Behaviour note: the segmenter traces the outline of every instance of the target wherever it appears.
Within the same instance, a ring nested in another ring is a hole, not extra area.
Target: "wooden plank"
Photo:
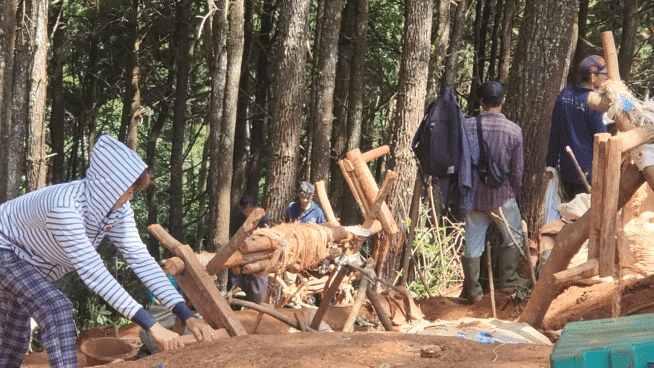
[[[599,133],[594,135],[594,148],[592,170],[591,206],[589,210],[590,214],[590,222],[588,238],[589,238],[588,253],[588,259],[599,258],[599,244],[601,235],[599,226],[602,220],[602,208],[606,161],[606,145],[610,137],[610,133]]]
[[[350,160],[353,166],[355,174],[359,182],[361,188],[365,196],[364,200],[371,205],[377,196],[379,189],[367,165],[363,160],[359,149],[355,149],[346,153],[346,157]],[[391,235],[400,231],[386,203],[383,202],[379,219],[385,232]]]
[[[575,267],[558,272],[553,275],[555,285],[559,286],[568,282],[581,280],[590,278],[598,275],[599,265],[599,261],[596,259],[591,259]]]
[[[195,305],[205,319],[205,315],[211,315],[219,320],[224,328],[229,332],[231,336],[243,336],[248,334],[242,325],[235,315],[233,311],[214,283],[212,278],[206,271],[206,270],[198,260],[192,249],[187,244],[177,248],[177,255],[185,262],[186,268],[185,274],[189,274],[193,282],[197,285],[207,302],[204,306]],[[200,311],[201,307],[204,311]]]
[[[599,256],[599,273],[600,277],[614,276],[615,264],[615,239],[616,221],[618,206],[618,195],[620,178],[621,150],[619,139],[613,137],[608,140],[607,149],[606,162],[602,206],[602,219],[600,227]]]
[[[370,228],[375,220],[376,220],[381,209],[390,191],[398,176],[396,172],[388,170],[384,181],[382,184],[382,186],[377,194],[377,196],[373,202],[368,216],[365,220],[363,226],[365,228]]]
[[[260,208],[256,208],[247,218],[246,220],[236,233],[229,241],[227,245],[221,248],[206,266],[207,273],[210,275],[215,275],[220,268],[223,268],[224,263],[244,242],[247,237],[251,235],[253,231],[257,229],[260,219],[265,215],[265,211]]]

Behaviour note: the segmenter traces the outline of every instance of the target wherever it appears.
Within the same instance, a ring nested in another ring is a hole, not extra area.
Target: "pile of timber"
[[[353,240],[354,236],[342,227],[329,224],[283,223],[272,227],[257,229],[242,242],[238,246],[236,251],[221,265],[226,268],[231,268],[234,273],[250,274],[258,277],[274,273],[278,274],[284,271],[295,273],[313,269],[320,265],[323,260],[339,256],[345,244]]]

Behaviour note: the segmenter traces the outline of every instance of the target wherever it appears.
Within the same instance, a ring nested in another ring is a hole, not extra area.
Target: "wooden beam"
[[[599,133],[594,136],[592,172],[591,205],[589,210],[591,218],[589,232],[588,259],[595,259],[599,258],[599,250],[601,234],[601,230],[600,226],[602,222],[602,217],[604,189],[604,181],[606,177],[606,148],[608,140],[610,137],[610,133]]]
[[[366,228],[370,228],[375,220],[376,220],[382,207],[386,200],[390,191],[398,176],[396,172],[388,170],[384,181],[382,184],[382,186],[377,194],[377,196],[373,202],[367,217],[364,222],[363,227]]]
[[[260,208],[256,208],[248,217],[233,237],[231,237],[227,245],[218,250],[216,254],[207,265],[206,269],[209,275],[215,275],[220,268],[223,268],[224,263],[244,242],[247,237],[251,235],[253,231],[257,229],[260,219],[265,215],[265,211]]]
[[[317,199],[319,201],[326,218],[327,222],[331,223],[335,225],[341,225],[335,215],[327,194],[326,187],[324,180],[320,180],[315,183]]]
[[[170,250],[183,260],[185,265],[185,271],[175,276],[176,281],[204,319],[214,328],[224,328],[229,332],[231,336],[242,336],[247,334],[244,328],[240,322],[236,317],[233,311],[214,283],[212,278],[207,272],[197,258],[197,256],[188,245],[183,245],[168,233],[158,224],[154,224],[149,226],[150,231],[166,248]]]
[[[368,163],[375,159],[376,159],[385,155],[389,153],[391,148],[387,145],[383,145],[365,152],[361,154],[361,157],[364,162]]]
[[[558,272],[553,275],[555,281],[554,282],[556,286],[561,286],[568,283],[568,282],[581,280],[590,278],[598,275],[599,263],[597,259],[591,259],[575,267]]]
[[[599,277],[614,276],[615,264],[615,243],[616,219],[618,207],[618,196],[620,176],[621,153],[619,140],[614,138],[610,138],[607,144],[606,165],[602,202],[602,215],[600,228],[599,255]]]

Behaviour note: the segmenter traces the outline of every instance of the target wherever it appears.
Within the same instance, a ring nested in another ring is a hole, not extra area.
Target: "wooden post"
[[[612,31],[605,31],[600,34],[607,70],[607,74],[608,78],[615,81],[619,81],[620,79],[618,59],[613,36]]]
[[[233,311],[214,283],[212,278],[198,260],[196,255],[188,245],[183,245],[171,236],[158,224],[149,225],[149,231],[167,248],[184,261],[185,267],[184,272],[175,275],[175,279],[191,302],[206,321],[214,328],[224,328],[229,332],[231,336],[242,336],[247,334],[244,328],[240,322],[236,317]]]
[[[591,206],[589,210],[591,218],[589,230],[588,259],[598,259],[601,234],[602,212],[603,207],[604,183],[606,176],[606,148],[608,140],[610,137],[610,133],[599,133],[594,135],[594,149],[592,167]]]
[[[342,266],[336,274],[330,286],[325,294],[322,299],[318,309],[315,314],[310,325],[312,329],[318,330],[321,322],[327,310],[331,304],[332,300],[344,278],[349,271],[346,267]]]
[[[319,202],[325,215],[326,221],[332,224],[340,226],[339,222],[335,215],[327,194],[325,183],[323,180],[321,180],[315,183],[316,191],[316,195]]]
[[[613,137],[608,140],[607,147],[605,177],[603,182],[602,209],[602,214],[600,231],[599,254],[599,277],[614,276],[615,260],[615,243],[616,219],[618,207],[618,196],[620,176],[621,153],[619,140]]]

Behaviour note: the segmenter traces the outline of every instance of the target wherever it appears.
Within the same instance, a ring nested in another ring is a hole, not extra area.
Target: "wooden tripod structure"
[[[226,262],[241,247],[256,228],[265,210],[258,208],[251,213],[238,231],[230,240],[228,244],[221,248],[204,268],[190,246],[181,244],[168,233],[158,224],[154,224],[149,227],[151,234],[177,256],[166,260],[165,270],[173,276],[185,294],[207,322],[215,329],[224,328],[232,336],[239,336],[248,334],[236,317],[229,304],[217,288],[212,277],[220,269],[225,267]],[[388,170],[383,186],[379,189],[368,167],[367,163],[390,152],[387,145],[362,154],[357,148],[347,153],[347,158],[340,161],[339,164],[355,199],[363,212],[365,220],[363,227],[369,228],[371,234],[383,231],[391,235],[399,231],[397,226],[385,202],[391,187],[397,177],[397,173]],[[311,323],[312,328],[317,329],[346,273],[351,272],[355,266],[344,265],[335,276]],[[318,198],[325,212],[328,222],[332,225],[339,225],[328,199],[323,181],[316,183]],[[377,293],[369,286],[363,288],[373,304],[386,330],[394,330],[387,315],[380,306]],[[349,250],[350,254],[359,251],[360,242],[355,248]],[[365,276],[372,280],[375,274]],[[369,266],[365,272],[370,273]]]

